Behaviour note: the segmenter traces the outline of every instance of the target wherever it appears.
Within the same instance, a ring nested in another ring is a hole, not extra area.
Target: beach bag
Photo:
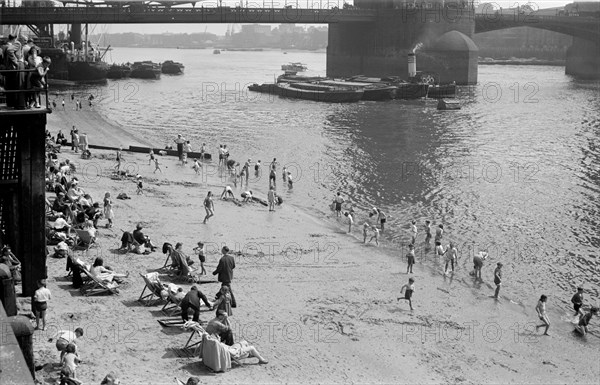
[[[205,333],[203,336],[201,356],[203,361],[203,364],[215,372],[223,372],[229,370],[231,367],[231,357],[228,349],[226,345],[222,343],[216,338]]]

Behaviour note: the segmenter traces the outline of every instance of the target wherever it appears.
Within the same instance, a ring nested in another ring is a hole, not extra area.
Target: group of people
[[[50,68],[51,63],[51,59],[47,56],[42,57],[40,47],[36,46],[32,39],[28,39],[25,45],[20,42],[15,35],[9,34],[7,42],[0,42],[0,69],[15,71],[3,73],[0,77],[0,84],[8,91],[24,91],[22,92],[10,92],[6,94],[6,103],[8,108],[18,109],[41,108],[41,99],[40,90],[47,87],[46,76]]]

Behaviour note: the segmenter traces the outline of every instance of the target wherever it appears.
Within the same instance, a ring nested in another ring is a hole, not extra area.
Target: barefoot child
[[[142,177],[143,176],[139,175],[137,177],[137,190],[136,192],[139,196],[139,194],[143,194],[143,186]]]
[[[160,167],[160,164],[158,158],[155,158],[154,160],[155,164],[155,168],[154,173],[157,171],[160,171],[162,174],[162,171]]]
[[[380,232],[378,228],[374,225],[370,227],[373,232],[373,234],[371,237],[369,241],[369,243],[374,239],[375,239],[376,245],[379,246],[378,240]]]
[[[415,262],[415,255],[414,246],[415,245],[411,244],[409,246],[409,251],[407,255],[407,274],[409,273],[413,273],[413,272],[412,268]]]
[[[365,243],[368,241],[366,241],[368,234],[369,227],[370,227],[368,223],[365,222],[363,226],[363,243],[367,244]]]
[[[72,379],[76,379],[76,372],[77,364],[81,362],[76,351],[76,345],[72,343],[67,345],[65,350],[66,354],[63,357],[61,361],[62,366],[61,375],[67,378]]]
[[[34,295],[33,309],[36,317],[36,325],[35,329],[40,330],[39,324],[41,318],[42,322],[42,326],[41,330],[45,330],[46,322],[46,317],[47,303],[51,298],[51,293],[49,289],[47,289],[45,280],[41,280],[37,284],[38,288],[35,292]]]
[[[155,159],[155,157],[154,153],[152,149],[150,149],[149,152],[149,164],[150,166]]]
[[[194,161],[194,165],[192,167],[196,174],[200,174],[199,173],[201,169],[201,166],[198,161],[198,159],[195,159]]]
[[[353,218],[352,216],[349,212],[345,212],[344,214],[348,219],[349,228],[348,229],[348,233],[351,233],[352,229],[353,222]]]
[[[114,213],[112,207],[112,202],[110,192],[106,192],[105,194],[104,201],[104,216],[108,221],[107,225],[105,226],[110,229],[113,225]]]
[[[409,304],[411,310],[413,310],[411,298],[415,288],[414,287],[414,282],[415,282],[414,278],[409,278],[408,284],[405,284],[401,289],[401,293],[405,290],[405,294],[404,298],[399,297],[397,298],[398,302],[401,299],[408,300]]]
[[[429,244],[430,241],[432,236],[431,233],[431,221],[427,220],[425,222],[425,229],[426,233],[425,242],[427,244]]]
[[[207,275],[206,270],[204,266],[205,260],[204,243],[202,242],[197,242],[197,247],[193,249],[198,252],[199,259],[200,261],[201,271],[200,275]]]
[[[578,287],[577,292],[573,296],[571,300],[571,303],[572,301],[575,312],[575,316],[579,315],[583,315],[584,314],[580,310],[583,304],[583,294],[584,290],[582,287]]]
[[[412,220],[411,225],[411,242],[410,244],[414,245],[416,241],[417,233],[416,221],[414,220]]]
[[[550,323],[547,315],[545,305],[546,305],[547,297],[546,295],[541,295],[536,307],[536,311],[540,320],[544,323],[536,326],[536,330],[537,330],[542,327],[545,327],[544,335],[549,335],[548,332],[549,326],[550,328]]]

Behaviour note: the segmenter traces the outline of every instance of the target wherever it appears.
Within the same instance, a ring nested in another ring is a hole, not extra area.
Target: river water
[[[291,171],[295,182],[293,190],[282,189],[280,175],[277,186],[287,201],[320,215],[329,211],[328,206],[336,190],[349,197],[361,213],[375,204],[389,214],[386,242],[399,255],[405,255],[410,219],[418,222],[417,259],[437,265],[422,243],[424,220],[445,224],[445,242],[454,241],[460,252],[459,273],[467,285],[473,252],[486,249],[490,254],[488,270],[498,261],[504,262],[505,294],[532,305],[542,292],[566,307],[577,285],[584,285],[593,302],[598,301],[600,280],[598,259],[600,206],[599,200],[600,134],[600,84],[582,82],[565,75],[563,67],[527,66],[479,66],[479,85],[461,89],[462,111],[436,111],[436,101],[361,102],[356,104],[330,104],[280,98],[246,92],[247,84],[273,81],[284,62],[301,61],[309,66],[309,75],[325,75],[326,59],[325,53],[267,51],[257,52],[223,52],[217,56],[210,50],[115,48],[108,59],[118,63],[139,60],[178,60],[186,65],[184,76],[164,76],[156,81],[133,79],[114,81],[96,89],[98,111],[162,147],[181,132],[196,149],[205,141],[215,157],[219,143],[227,144],[232,158],[242,162],[246,159],[262,160],[265,168],[274,157]],[[250,183],[267,189],[267,179]],[[358,225],[368,217],[361,214]]]

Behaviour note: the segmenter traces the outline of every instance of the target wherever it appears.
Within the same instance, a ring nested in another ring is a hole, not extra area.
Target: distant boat
[[[131,68],[129,65],[125,64],[118,65],[116,64],[112,64],[109,68],[106,76],[110,79],[120,79],[129,77],[131,72]]]
[[[159,64],[148,61],[144,61],[140,62],[134,62],[132,66],[132,70],[130,74],[130,78],[153,79],[160,79],[161,71],[161,67]]]
[[[213,54],[221,54],[221,51],[219,49],[215,49],[214,51],[213,49]]]
[[[298,62],[294,62],[296,63],[291,63],[282,65],[281,68],[283,71],[290,72],[303,72],[307,70],[308,69],[306,65]]]
[[[183,74],[185,66],[181,63],[172,61],[173,60],[168,60],[164,62],[163,61],[161,68],[161,72],[165,74],[175,74],[173,75]]]

